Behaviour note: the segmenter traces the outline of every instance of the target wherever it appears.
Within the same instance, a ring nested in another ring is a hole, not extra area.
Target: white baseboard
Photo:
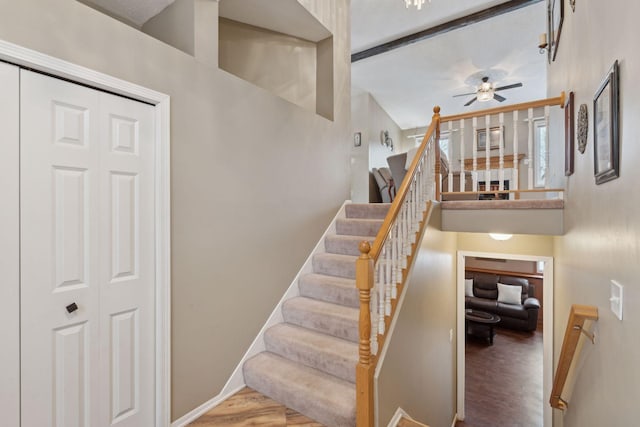
[[[451,427],[455,427],[458,420],[457,414],[458,413],[454,414],[453,420],[452,422]]]
[[[406,412],[400,407],[398,407],[387,427],[396,427],[399,422],[403,417],[410,418]]]
[[[244,388],[244,385],[235,390],[232,390],[225,394],[221,393],[216,396],[188,413],[184,415],[175,421],[171,423],[171,427],[181,427],[185,426],[194,421],[219,404]]]

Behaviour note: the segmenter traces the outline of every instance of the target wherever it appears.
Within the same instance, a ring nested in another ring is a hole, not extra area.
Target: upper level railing
[[[565,410],[569,405],[562,397],[572,362],[573,362],[581,333],[584,333],[592,342],[596,341],[594,336],[591,332],[585,331],[584,325],[586,320],[598,320],[598,310],[596,306],[576,305],[572,305],[564,337],[549,403],[554,408]]]
[[[446,196],[459,196],[465,193],[472,194],[480,194],[497,198],[519,198],[522,193],[544,191],[561,193],[562,190],[549,188],[549,126],[550,108],[557,105],[564,109],[565,95],[563,91],[559,97],[443,117],[441,119],[441,134],[448,135],[445,153],[437,149],[436,170],[436,199],[440,201],[442,192]]]
[[[374,425],[374,402],[373,377],[377,362],[377,356],[383,347],[388,329],[395,310],[397,298],[401,293],[420,238],[425,228],[431,206],[431,201],[435,196],[435,164],[437,143],[439,136],[440,107],[435,107],[433,119],[394,199],[373,244],[362,242],[360,246],[361,255],[356,262],[356,285],[359,291],[360,299],[359,334],[359,361],[356,369],[357,427],[370,427]]]

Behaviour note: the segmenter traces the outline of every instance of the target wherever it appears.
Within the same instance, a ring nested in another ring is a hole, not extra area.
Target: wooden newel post
[[[361,254],[356,263],[356,285],[359,291],[360,306],[359,321],[359,361],[356,367],[356,427],[373,427],[374,423],[373,398],[373,380],[374,366],[370,348],[371,320],[370,305],[371,289],[373,288],[374,268],[373,260],[369,254],[371,247],[369,242],[363,240],[359,247]]]
[[[442,185],[440,165],[441,165],[440,156],[441,158],[441,152],[439,144],[440,134],[440,106],[435,106],[433,110],[434,114],[432,118],[432,122],[436,123],[435,132],[435,197],[436,201],[440,201],[441,197],[441,185]]]

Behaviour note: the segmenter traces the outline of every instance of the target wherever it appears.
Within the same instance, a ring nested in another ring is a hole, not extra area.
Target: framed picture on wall
[[[498,149],[500,146],[501,134],[502,136],[503,148],[504,146],[504,127],[491,127],[490,130],[490,150]],[[476,129],[477,147],[477,151],[486,151],[486,128]]]
[[[564,0],[548,0],[547,7],[548,5],[548,58],[550,63],[556,59],[564,17]]]
[[[565,176],[569,176],[573,174],[574,170],[574,120],[574,92],[570,92],[567,99],[567,102],[564,108],[565,110]]]
[[[596,184],[598,185],[617,178],[619,174],[619,76],[618,61],[616,60],[595,95],[594,100],[593,124],[594,128],[594,172]]]

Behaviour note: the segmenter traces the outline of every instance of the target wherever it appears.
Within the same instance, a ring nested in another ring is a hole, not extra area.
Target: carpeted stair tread
[[[359,296],[354,279],[349,279],[321,274],[312,273],[301,276],[298,282],[300,293],[303,296],[323,301],[355,308],[359,308]]]
[[[347,255],[358,256],[360,255],[359,246],[361,242],[366,240],[372,244],[374,240],[374,237],[368,236],[358,236],[346,235],[330,234],[325,237],[325,250],[330,253]]]
[[[382,219],[341,218],[340,218],[336,220],[336,233],[342,235],[370,236],[375,237],[383,222]]]
[[[313,256],[312,263],[314,273],[323,274],[331,276],[340,277],[351,279],[355,279],[355,262],[357,258],[356,256],[345,255],[326,253],[318,253]]]
[[[282,312],[286,322],[357,343],[359,339],[358,332],[359,309],[325,302],[305,297],[294,297],[284,302],[282,306]]]
[[[269,328],[265,333],[266,350],[290,360],[332,375],[355,384],[355,367],[358,362],[358,344],[304,328],[285,323],[281,323]]]
[[[390,203],[381,203],[363,204],[354,203],[345,205],[346,217],[349,218],[361,218],[380,219],[384,219],[387,214],[389,209],[391,205]]]
[[[246,385],[286,406],[295,410],[327,426],[338,427],[348,427],[355,426],[355,393],[353,384],[309,367],[291,361],[269,352],[263,352],[245,362],[243,369]]]

